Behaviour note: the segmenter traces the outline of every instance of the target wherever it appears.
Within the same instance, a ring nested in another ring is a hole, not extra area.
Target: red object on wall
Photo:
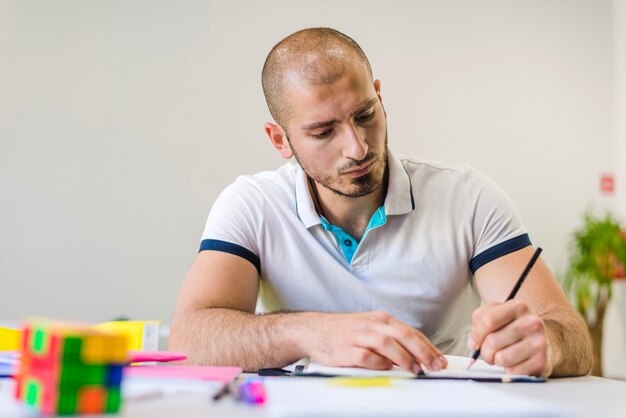
[[[613,175],[611,174],[603,174],[602,176],[601,174],[600,188],[601,192],[609,194],[613,194],[615,190],[615,179]]]
[[[625,273],[624,266],[618,263],[615,270],[615,279],[622,279],[625,277]]]

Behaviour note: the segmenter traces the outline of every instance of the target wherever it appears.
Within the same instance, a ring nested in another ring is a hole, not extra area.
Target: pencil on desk
[[[225,383],[222,387],[218,392],[213,395],[213,401],[218,401],[222,398],[227,395],[231,392],[230,385],[230,383]]]
[[[542,251],[542,248],[538,247],[529,261],[517,282],[507,298],[506,301],[513,299],[521,287],[527,276],[537,260]],[[480,347],[475,351],[474,351],[470,359],[470,363],[467,365],[468,371],[478,358],[480,355]]]

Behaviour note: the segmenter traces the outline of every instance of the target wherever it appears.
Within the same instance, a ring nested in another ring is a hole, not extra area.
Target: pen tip
[[[469,370],[473,364],[474,364],[476,360],[474,358],[470,358],[470,359],[469,363],[466,369],[467,370]]]

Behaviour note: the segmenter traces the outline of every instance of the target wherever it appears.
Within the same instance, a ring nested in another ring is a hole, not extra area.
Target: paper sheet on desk
[[[422,381],[411,379],[393,379],[391,384],[383,386],[350,387],[333,384],[334,379],[318,378],[290,378],[266,378],[265,383],[268,399],[268,416],[275,418],[334,417],[465,417],[549,417],[560,418],[573,416],[572,411],[546,403],[496,390],[486,385],[470,381]]]
[[[19,363],[20,356],[19,352],[13,351],[0,351],[0,377],[5,377],[14,376],[17,370]]]
[[[201,393],[212,394],[218,391],[226,383],[231,382],[241,373],[242,369],[238,367],[175,366],[130,366],[125,368],[122,385],[123,397],[127,400],[140,400],[156,398],[177,394],[190,393]]]
[[[503,368],[496,366],[490,365],[482,360],[477,360],[470,370],[466,369],[469,362],[469,357],[445,355],[448,361],[448,365],[447,369],[439,371],[431,371],[425,370],[425,374],[432,376],[460,378],[528,378],[528,375],[514,375],[506,374]],[[375,370],[359,368],[325,366],[315,362],[311,362],[305,369],[305,373],[318,373],[332,375],[366,377],[414,377],[414,373],[410,373],[396,366],[389,370]]]
[[[124,399],[128,401],[141,401],[181,394],[204,394],[207,398],[222,389],[223,383],[216,381],[206,381],[173,379],[153,379],[127,378],[122,383],[122,394]]]

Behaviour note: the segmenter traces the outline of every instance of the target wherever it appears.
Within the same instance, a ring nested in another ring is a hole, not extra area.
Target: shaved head
[[[294,33],[285,38],[275,45],[266,58],[262,73],[262,84],[264,93],[269,110],[275,121],[285,129],[291,115],[290,105],[285,98],[285,92],[304,83],[310,85],[324,85],[333,83],[344,75],[348,71],[353,69],[366,71],[373,83],[373,78],[370,64],[366,56],[358,44],[351,38],[338,31],[328,28],[309,28]]]

